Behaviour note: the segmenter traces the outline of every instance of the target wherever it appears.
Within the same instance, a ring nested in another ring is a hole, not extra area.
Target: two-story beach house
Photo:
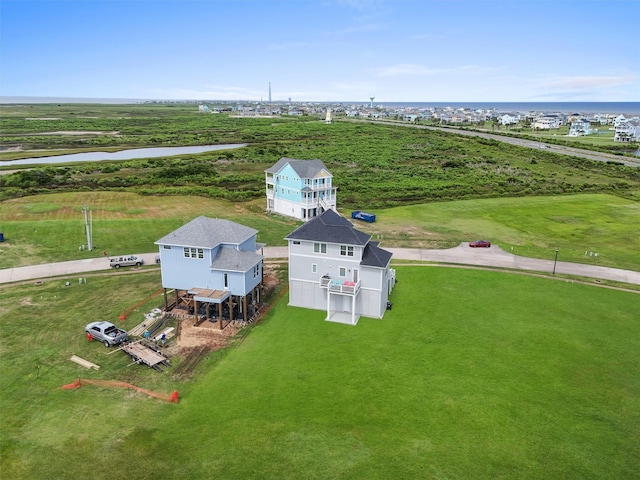
[[[543,130],[555,129],[559,129],[562,123],[561,118],[556,115],[545,115],[535,119],[533,124],[533,128]]]
[[[571,124],[568,136],[572,137],[590,135],[591,133],[591,126],[589,121],[583,118],[574,120]]]
[[[634,117],[635,118],[628,119],[618,122],[615,127],[614,142],[636,142],[640,141],[640,118]]]
[[[336,187],[333,186],[331,173],[326,167],[321,160],[299,160],[283,157],[274,165],[265,171],[266,183],[267,211],[306,221],[319,215],[324,211],[336,209]]]
[[[391,253],[379,247],[377,242],[373,242],[370,235],[354,228],[353,224],[333,210],[328,210],[299,227],[285,238],[288,242],[289,272],[289,305],[306,308],[326,311],[326,320],[355,325],[360,317],[382,318],[386,310],[390,307],[389,296],[395,284],[395,270],[390,268]]]
[[[260,288],[263,276],[263,256],[256,251],[265,245],[256,243],[257,230],[227,220],[200,216],[165,236],[155,242],[159,247],[162,282],[165,292],[165,308],[167,304],[167,289],[175,289],[176,303],[186,304],[198,323],[207,318],[219,317],[221,329],[223,316],[229,321],[239,318],[248,319],[248,306],[259,301]],[[212,305],[215,309],[210,312]]]

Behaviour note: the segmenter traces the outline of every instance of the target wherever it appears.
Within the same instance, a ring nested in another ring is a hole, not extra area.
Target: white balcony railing
[[[361,285],[359,281],[355,282],[346,280],[331,279],[331,278],[327,276],[320,277],[320,284],[321,288],[326,288],[330,293],[334,293],[353,296],[358,294]]]

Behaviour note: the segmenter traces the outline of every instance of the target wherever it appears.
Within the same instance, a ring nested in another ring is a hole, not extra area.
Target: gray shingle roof
[[[277,163],[265,171],[269,173],[276,174],[289,163],[300,178],[314,178],[320,171],[324,170],[329,171],[321,160],[317,159],[311,160],[298,160],[285,157],[282,157]]]
[[[213,260],[211,267],[218,270],[232,271],[245,272],[256,265],[261,261],[262,256],[252,252],[240,251],[230,247],[221,247]]]
[[[200,216],[156,241],[155,244],[162,245],[182,246],[206,248],[212,248],[222,243],[238,245],[259,232],[255,229],[223,219],[214,219],[203,216]]]
[[[378,267],[387,267],[392,257],[392,253],[383,249],[378,246],[378,242],[369,242],[365,248],[363,254],[361,265],[371,266]]]
[[[371,236],[354,228],[350,222],[332,210],[327,210],[320,215],[310,220],[295,230],[285,238],[295,240],[302,240],[350,245],[366,245]]]

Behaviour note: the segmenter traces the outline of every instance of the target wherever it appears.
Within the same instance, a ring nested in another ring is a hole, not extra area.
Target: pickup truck
[[[127,256],[113,257],[110,258],[110,266],[114,268],[119,268],[123,266],[140,266],[144,263],[143,259],[132,255]]]
[[[106,321],[97,321],[88,324],[85,328],[88,337],[89,333],[93,339],[100,341],[107,347],[125,342],[128,338],[127,332],[116,327],[113,323]]]

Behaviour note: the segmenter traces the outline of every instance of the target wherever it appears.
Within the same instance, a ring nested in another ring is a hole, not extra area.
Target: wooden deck
[[[227,290],[215,290],[199,288],[193,288],[188,291],[188,293],[193,295],[195,300],[202,302],[220,303],[230,296],[230,292]],[[213,302],[210,301],[213,300]]]
[[[147,346],[140,343],[131,343],[122,346],[121,349],[128,353],[134,361],[134,363],[143,363],[152,368],[157,370],[161,370],[160,365],[169,365],[168,359],[166,357]]]

